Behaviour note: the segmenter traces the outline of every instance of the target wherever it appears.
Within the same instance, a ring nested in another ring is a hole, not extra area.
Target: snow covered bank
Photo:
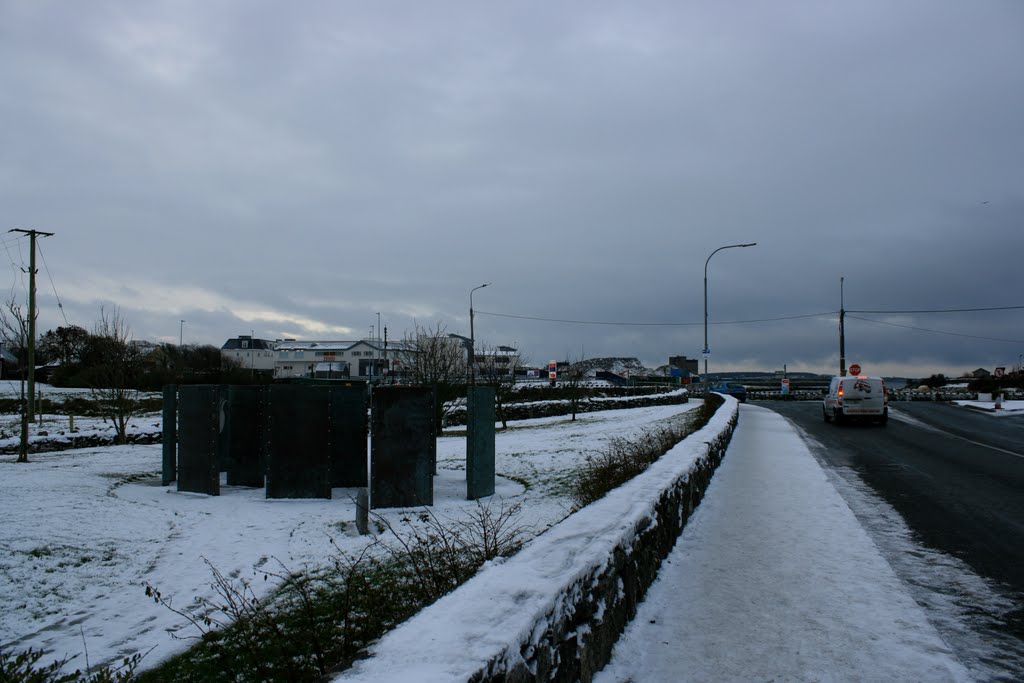
[[[738,416],[738,402],[729,397],[708,425],[673,448],[644,473],[556,525],[508,561],[487,565],[477,576],[381,639],[369,657],[334,679],[340,681],[469,681],[504,677],[510,680],[535,680],[588,678],[608,661],[614,641],[636,611],[636,607],[699,501],[726,449]]]
[[[1024,400],[1010,400],[1006,401],[1002,401],[998,409],[994,401],[952,401],[956,405],[985,412],[998,416],[1015,415],[1019,415],[1024,414]]]

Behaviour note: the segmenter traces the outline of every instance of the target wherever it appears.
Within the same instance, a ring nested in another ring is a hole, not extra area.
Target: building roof
[[[275,348],[284,351],[304,350],[325,351],[344,351],[359,345],[364,345],[377,350],[383,350],[384,344],[375,340],[367,340],[366,339],[353,341],[298,341],[290,340],[278,343]],[[400,342],[393,342],[389,341],[388,346],[389,350],[397,348]]]
[[[259,339],[246,335],[242,335],[237,338],[233,338],[226,341],[221,350],[272,350],[278,345],[274,342],[269,340]],[[243,341],[248,342],[246,346],[241,345]]]

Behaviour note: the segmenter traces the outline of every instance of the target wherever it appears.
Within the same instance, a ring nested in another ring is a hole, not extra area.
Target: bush
[[[249,580],[229,579],[210,564],[216,600],[199,599],[194,607],[177,610],[154,586],[147,585],[146,594],[185,619],[195,635],[184,636],[198,641],[191,649],[138,676],[143,681],[233,680],[238,681],[315,681],[347,667],[381,635],[473,576],[485,561],[517,552],[525,531],[514,523],[520,508],[479,504],[470,521],[442,522],[430,510],[402,519],[400,531],[381,517],[374,517],[378,528],[392,536],[390,544],[377,539],[356,556],[338,549],[331,566],[304,572],[291,572],[281,564],[277,570],[253,569],[256,580],[273,580],[280,585],[270,599],[258,599]]]
[[[605,449],[596,455],[587,457],[584,465],[573,475],[571,496],[577,510],[599,499],[609,492],[647,469],[650,465],[687,436],[706,425],[724,400],[720,395],[710,394],[700,408],[675,418],[668,424],[631,440],[618,438],[610,440]]]
[[[138,654],[124,659],[120,665],[112,668],[108,666],[102,667],[93,672],[87,667],[87,671],[76,670],[69,674],[59,673],[68,660],[57,660],[48,665],[42,666],[37,665],[45,653],[30,649],[15,656],[0,650],[0,681],[18,681],[28,683],[121,683],[134,680],[134,672],[143,656]]]

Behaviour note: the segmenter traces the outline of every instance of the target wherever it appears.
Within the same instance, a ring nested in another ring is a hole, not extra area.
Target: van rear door
[[[844,415],[883,415],[885,408],[884,384],[881,379],[876,377],[846,377],[841,380],[842,390],[842,406]]]

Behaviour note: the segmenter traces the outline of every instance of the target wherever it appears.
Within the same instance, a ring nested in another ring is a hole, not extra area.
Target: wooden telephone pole
[[[53,236],[53,233],[21,229],[12,229],[8,232],[17,232],[29,235],[30,239],[29,293],[28,324],[27,393],[27,403],[26,412],[28,421],[33,421],[35,417],[35,335],[36,310],[35,299],[36,290],[35,283],[35,276],[37,272],[36,263],[36,239],[40,236]]]
[[[840,376],[846,376],[847,374],[845,355],[845,331],[844,324],[845,314],[844,305],[843,286],[845,278],[841,277],[841,305],[839,315],[839,332]]]

